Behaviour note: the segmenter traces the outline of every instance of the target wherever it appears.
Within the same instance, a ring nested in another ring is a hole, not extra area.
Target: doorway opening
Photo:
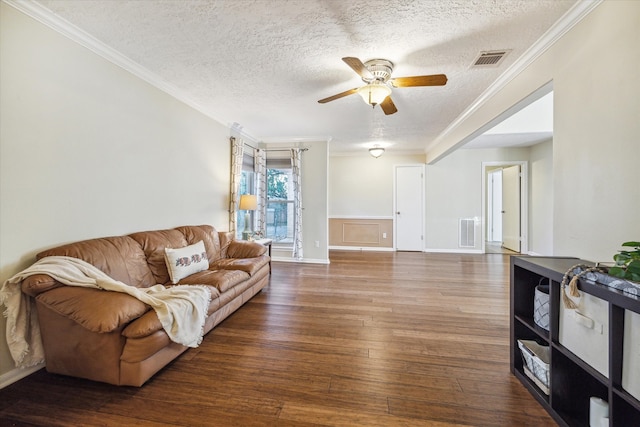
[[[482,241],[482,253],[489,251],[529,253],[529,226],[528,161],[498,161],[482,163]],[[469,143],[478,148],[529,147],[553,138],[553,82],[550,81],[487,123],[484,133]],[[499,192],[502,192],[501,207],[497,202]],[[504,205],[506,199],[510,202],[509,206]],[[511,187],[504,187],[508,182]],[[528,159],[530,155],[521,156]],[[514,214],[518,209],[520,214]]]
[[[482,253],[528,253],[528,162],[524,161],[513,161],[511,162],[482,162]]]

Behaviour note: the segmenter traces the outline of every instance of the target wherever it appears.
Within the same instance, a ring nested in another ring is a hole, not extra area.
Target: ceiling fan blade
[[[362,62],[359,58],[353,57],[345,57],[341,59],[348,65],[361,77],[365,79],[374,79],[374,77],[371,73]]]
[[[321,104],[329,102],[352,94],[357,93],[358,88],[354,88],[332,96],[319,100],[318,103],[322,103]]]
[[[402,77],[390,79],[389,82],[393,87],[406,87],[429,86],[437,86],[446,85],[448,78],[443,74],[437,74],[435,75],[414,76],[408,77]]]
[[[391,98],[391,96],[387,96],[384,101],[380,104],[380,106],[385,114],[385,115],[389,115],[393,114],[397,112],[397,109]]]

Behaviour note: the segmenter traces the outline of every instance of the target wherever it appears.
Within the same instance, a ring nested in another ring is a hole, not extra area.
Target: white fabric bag
[[[608,346],[609,340],[609,302],[580,291],[580,297],[567,296],[577,305],[577,309],[566,309],[560,294],[559,343],[565,347],[581,359],[608,378],[609,374],[609,350]],[[565,291],[560,287],[560,293]]]

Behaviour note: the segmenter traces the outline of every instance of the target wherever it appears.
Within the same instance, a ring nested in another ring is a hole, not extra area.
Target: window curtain
[[[256,222],[254,230],[259,233],[261,237],[266,237],[266,219],[267,197],[266,152],[265,150],[255,149],[254,154],[254,168],[255,184],[258,206],[255,212],[256,218]]]
[[[237,212],[239,200],[239,190],[242,174],[244,147],[244,140],[232,137],[230,138],[231,146],[231,181],[229,215],[229,231],[235,235],[237,228]]]
[[[293,237],[294,241],[293,248],[292,257],[299,260],[303,258],[302,237],[302,213],[303,209],[302,204],[301,165],[301,157],[302,149],[296,148],[291,149],[291,161],[293,181],[294,203],[294,230]]]

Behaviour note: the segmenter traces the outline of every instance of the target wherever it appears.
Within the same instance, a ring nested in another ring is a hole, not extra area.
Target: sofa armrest
[[[62,316],[74,321],[92,332],[103,333],[111,332],[123,327],[133,320],[141,316],[151,308],[128,294],[84,287],[62,286],[37,295],[36,301]]]
[[[232,240],[227,249],[227,258],[234,258],[238,259],[245,258],[253,258],[261,256],[267,252],[267,247],[259,243],[255,242],[240,240]]]
[[[21,284],[21,288],[22,292],[30,296],[35,297],[41,293],[60,287],[64,285],[56,280],[50,276],[45,274],[38,274],[29,276],[23,280]]]

